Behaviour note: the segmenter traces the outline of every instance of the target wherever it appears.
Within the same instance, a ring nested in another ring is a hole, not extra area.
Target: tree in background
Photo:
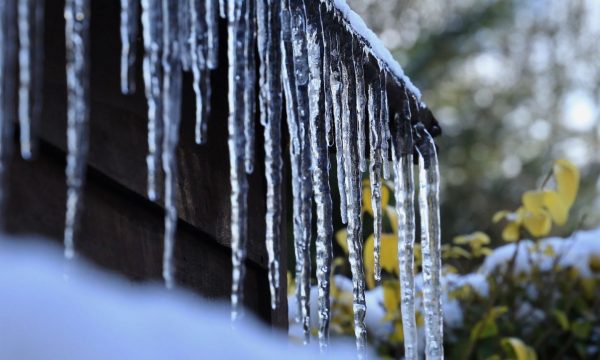
[[[572,222],[555,231],[563,235],[578,227],[594,227],[600,225],[600,206],[597,179],[600,172],[600,130],[598,126],[600,94],[600,44],[600,3],[594,0],[532,0],[528,1],[494,0],[350,0],[351,5],[390,48],[407,73],[424,93],[424,100],[435,113],[443,127],[444,135],[438,140],[442,170],[442,201],[443,241],[447,242],[455,235],[483,228],[489,232],[499,231],[489,221],[495,209],[508,207],[518,201],[524,190],[541,186],[553,159],[566,157],[579,166],[582,172],[581,195]]]

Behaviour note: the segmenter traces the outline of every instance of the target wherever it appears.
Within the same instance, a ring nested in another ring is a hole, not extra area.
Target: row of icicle
[[[218,67],[218,17],[227,18],[227,33],[229,101],[228,138],[231,183],[232,319],[242,316],[244,268],[247,237],[247,175],[254,170],[254,127],[256,90],[259,98],[258,111],[264,134],[266,193],[266,244],[272,307],[276,309],[280,295],[279,247],[282,216],[282,117],[284,103],[288,129],[293,199],[293,226],[299,320],[303,325],[306,343],[310,337],[310,296],[312,207],[316,207],[316,275],[318,286],[319,343],[322,351],[327,349],[330,317],[330,289],[333,235],[329,148],[334,147],[342,222],[347,224],[349,257],[352,275],[356,342],[360,357],[366,350],[365,303],[365,278],[362,254],[361,173],[369,171],[372,206],[374,210],[375,280],[381,281],[380,257],[382,224],[381,189],[383,179],[394,178],[398,229],[398,248],[401,288],[401,304],[406,359],[418,359],[415,314],[414,260],[415,224],[413,169],[413,153],[418,154],[419,172],[418,200],[423,254],[424,308],[427,358],[443,358],[440,281],[439,176],[435,144],[423,126],[412,121],[422,106],[401,79],[392,76],[386,63],[374,56],[367,40],[354,32],[333,1],[300,0],[121,0],[121,91],[126,95],[136,91],[135,76],[137,25],[141,10],[144,89],[148,106],[148,198],[158,200],[157,180],[161,166],[164,174],[165,229],[163,275],[167,288],[175,285],[173,255],[177,216],[174,191],[177,180],[176,153],[181,115],[182,71],[193,71],[196,100],[195,142],[205,143],[211,96],[210,71]],[[0,108],[0,173],[2,181],[16,114],[14,87],[17,81],[14,70],[18,59],[18,119],[20,126],[22,158],[31,158],[34,147],[31,130],[40,119],[42,95],[44,0],[0,0]],[[89,25],[91,0],[65,0],[68,106],[67,207],[64,240],[66,258],[74,257],[74,238],[79,213],[88,145],[89,99]],[[390,114],[386,86],[391,80],[404,89],[400,114]],[[377,74],[365,81],[365,65],[378,69]],[[347,34],[332,26],[333,20],[346,25]]]

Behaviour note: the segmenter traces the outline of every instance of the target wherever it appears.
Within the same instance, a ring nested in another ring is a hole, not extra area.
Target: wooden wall
[[[141,76],[141,56],[138,60],[138,92],[132,96],[121,95],[119,88],[119,0],[92,1],[91,36],[91,99],[90,150],[81,226],[76,242],[77,252],[105,268],[119,272],[134,280],[161,281],[163,238],[163,210],[161,202],[153,203],[146,198],[147,111]],[[184,74],[183,114],[178,152],[179,180],[177,191],[179,220],[175,251],[177,281],[182,286],[210,298],[229,300],[231,280],[229,169],[227,141],[226,48],[224,35],[221,39],[221,67],[212,74],[213,88],[212,112],[208,125],[208,144],[199,146],[194,143],[194,109],[191,74]],[[9,169],[6,227],[9,232],[23,234],[41,234],[58,242],[62,241],[65,208],[66,90],[65,81],[64,0],[46,0],[44,108],[40,132],[41,141],[37,158],[31,162],[22,161],[15,150]],[[282,238],[281,277],[283,281],[281,307],[271,312],[266,265],[267,259],[264,241],[265,188],[261,128],[257,121],[257,167],[250,177],[249,216],[248,268],[245,286],[246,305],[261,318],[277,327],[287,327],[286,283],[286,240]],[[226,24],[222,21],[220,30],[224,33]],[[142,42],[140,37],[138,47],[140,56]]]

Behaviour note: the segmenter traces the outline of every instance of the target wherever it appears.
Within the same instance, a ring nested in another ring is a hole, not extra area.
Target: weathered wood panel
[[[76,249],[103,266],[119,271],[135,279],[158,279],[161,275],[163,218],[162,203],[151,203],[146,196],[147,112],[141,77],[141,37],[138,41],[137,93],[132,96],[121,95],[119,88],[119,1],[92,1],[91,38],[91,108],[89,169],[82,214],[82,226],[76,241]],[[179,174],[177,190],[177,205],[180,218],[176,242],[177,279],[181,284],[207,296],[228,297],[230,289],[230,205],[229,167],[227,141],[226,44],[222,36],[221,51],[222,66],[212,74],[213,86],[212,112],[208,124],[208,144],[199,146],[194,143],[194,105],[190,74],[185,74],[180,146],[177,151]],[[15,158],[10,171],[7,227],[10,232],[38,233],[61,240],[64,221],[64,152],[66,148],[66,96],[63,0],[48,0],[46,5],[44,107],[39,131],[42,142],[38,159],[28,164]],[[250,176],[248,243],[248,277],[246,281],[246,304],[264,319],[280,326],[287,325],[286,285],[283,279],[281,308],[271,314],[266,266],[267,259],[264,241],[265,188],[261,129],[257,120],[257,164],[254,174]],[[286,280],[286,247],[283,239],[281,278]],[[225,24],[221,22],[221,32],[225,31]]]

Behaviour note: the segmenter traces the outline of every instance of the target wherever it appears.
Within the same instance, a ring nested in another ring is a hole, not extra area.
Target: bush
[[[514,211],[501,211],[495,215],[493,221],[503,225],[502,238],[507,244],[491,249],[492,238],[480,231],[455,237],[452,242],[443,245],[444,268],[442,281],[443,291],[445,335],[445,351],[449,359],[547,359],[586,359],[600,357],[600,238],[600,231],[578,231],[568,238],[541,238],[549,235],[553,227],[565,225],[577,193],[579,182],[579,170],[567,160],[558,160],[540,190],[528,191],[522,196],[522,205]],[[364,257],[368,288],[366,321],[369,332],[369,340],[382,357],[400,358],[403,354],[403,340],[398,273],[397,246],[397,221],[389,189],[385,188],[383,192],[384,233],[382,237],[382,267],[384,271],[382,284],[376,284],[373,275],[373,234],[365,238]],[[332,336],[353,336],[352,299],[352,286],[348,276],[348,266],[345,255],[335,259],[332,295]],[[415,244],[417,308],[421,308],[420,246]],[[336,242],[347,252],[345,228],[336,233]],[[423,348],[423,317],[419,309],[416,316],[419,329],[420,347]],[[363,201],[363,208],[366,222],[371,214],[370,201]],[[363,199],[370,199],[368,181],[363,183]],[[551,189],[547,186],[553,182],[555,186]],[[317,321],[315,312],[311,319]]]

